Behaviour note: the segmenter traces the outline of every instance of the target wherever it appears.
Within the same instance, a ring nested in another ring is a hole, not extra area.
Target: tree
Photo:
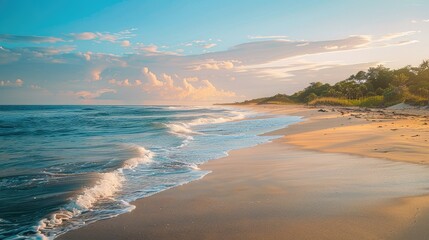
[[[308,103],[318,98],[318,96],[314,93],[309,94],[306,98],[306,102]]]

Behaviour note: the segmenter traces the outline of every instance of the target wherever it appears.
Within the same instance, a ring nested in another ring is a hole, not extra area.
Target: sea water
[[[191,181],[199,179],[209,172],[198,169],[199,165],[209,160],[226,156],[229,150],[247,147],[270,141],[275,136],[261,136],[261,134],[301,121],[299,117],[274,116],[223,107],[142,106],[0,106],[0,239],[52,239],[65,232],[101,219],[110,218],[134,209],[130,202]]]

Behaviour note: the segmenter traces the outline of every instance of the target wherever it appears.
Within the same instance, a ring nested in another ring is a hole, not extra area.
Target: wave
[[[115,200],[114,197],[122,188],[125,179],[124,174],[124,170],[128,170],[136,168],[139,165],[144,163],[146,164],[152,162],[154,154],[153,152],[137,145],[133,145],[131,148],[137,152],[138,156],[125,161],[121,167],[111,172],[103,173],[98,173],[98,179],[92,187],[85,188],[82,193],[71,199],[71,202],[62,209],[50,215],[49,217],[42,219],[37,227],[37,232],[41,237],[45,231],[51,230],[76,217],[87,211],[91,210],[97,202],[103,199],[110,199]],[[122,205],[126,207],[131,212],[135,207],[127,202],[121,200]]]
[[[231,111],[232,114],[234,114],[234,116],[216,117],[211,117],[199,118],[194,120],[189,123],[189,125],[194,126],[199,125],[212,124],[223,123],[227,122],[236,121],[244,119],[246,115],[240,112],[235,111]]]
[[[148,150],[143,147],[137,145],[132,147],[137,151],[138,155],[137,157],[131,158],[125,161],[122,168],[125,169],[133,169],[137,167],[139,165],[143,163],[149,163],[153,161],[154,154],[152,151]]]
[[[193,135],[203,135],[203,133],[197,132],[192,130],[192,126],[211,124],[225,123],[226,122],[237,121],[245,118],[246,115],[240,112],[234,111],[229,112],[234,116],[210,117],[198,118],[187,123],[181,122],[169,123],[163,124],[170,130],[169,132],[184,139],[181,145],[178,146],[179,149],[189,144],[193,139]]]
[[[164,125],[169,128],[171,133],[178,135],[190,134],[191,135],[199,134],[199,133],[192,130],[188,124],[179,122],[177,123],[169,123]]]
[[[185,139],[181,142],[183,143],[176,148],[181,148],[186,146],[194,139],[193,136],[193,135],[197,135],[202,134],[192,130],[188,124],[182,123],[167,123],[169,124],[164,124],[166,127],[170,129],[170,131],[169,132],[179,137]]]
[[[122,187],[123,182],[125,178],[122,173],[122,169],[118,169],[114,171],[106,173],[99,173],[99,178],[93,187],[87,188],[80,194],[73,199],[69,204],[62,209],[52,214],[48,217],[41,220],[37,229],[38,234],[42,234],[59,226],[75,217],[79,216],[82,212],[89,211],[99,200],[113,197]]]

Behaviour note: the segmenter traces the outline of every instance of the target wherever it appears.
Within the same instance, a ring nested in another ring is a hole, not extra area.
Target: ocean
[[[299,117],[270,115],[224,107],[143,106],[0,106],[0,239],[52,239],[63,233],[101,219],[110,218],[135,209],[130,202],[203,177],[210,172],[199,170],[199,165],[210,160],[226,156],[228,151],[252,146],[272,140],[275,136],[262,136],[261,134],[301,121]]]

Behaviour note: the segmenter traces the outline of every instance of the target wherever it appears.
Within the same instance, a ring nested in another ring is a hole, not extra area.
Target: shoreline
[[[254,147],[231,151],[227,157],[210,161],[200,166],[204,170],[213,171],[202,179],[132,202],[137,207],[134,211],[109,219],[99,221],[61,235],[56,239],[77,239],[81,238],[102,239],[115,239],[119,237],[125,239],[147,238],[166,239],[213,239],[217,238],[234,239],[265,239],[280,239],[287,235],[297,238],[322,239],[355,239],[358,235],[360,239],[387,238],[399,237],[398,228],[406,232],[405,224],[417,215],[413,207],[418,206],[419,212],[428,207],[426,196],[413,197],[405,196],[398,198],[365,204],[344,201],[344,207],[347,211],[333,214],[335,206],[326,203],[326,208],[332,210],[325,212],[315,206],[314,213],[306,211],[307,206],[304,207],[297,203],[304,197],[292,197],[285,189],[283,173],[292,167],[286,168],[282,160],[286,154],[294,153],[299,158],[306,159],[327,157],[325,152],[331,153],[339,150],[321,145],[305,146],[303,139],[310,138],[312,144],[317,143],[317,139],[311,139],[312,134],[317,137],[326,136],[336,139],[344,133],[335,129],[342,127],[345,132],[353,128],[362,129],[361,125],[379,123],[365,118],[350,117],[351,112],[345,114],[329,109],[326,113],[300,106],[250,106],[253,110],[279,114],[286,114],[303,116],[305,121],[266,134],[283,136],[269,143],[261,144]],[[356,154],[357,149],[362,151],[361,147],[346,147],[347,151],[328,156],[339,156],[343,159],[343,154]],[[417,160],[422,152],[418,151],[415,157],[405,159],[410,162],[428,164]],[[309,193],[295,188],[296,195]],[[386,223],[384,217],[389,214],[395,215]],[[425,231],[424,225],[411,233]],[[278,216],[275,210],[283,211],[288,214]],[[232,183],[230,187],[220,184],[224,182]],[[261,160],[265,158],[267,162],[262,167]],[[277,167],[282,170],[277,172],[270,167]],[[338,233],[338,228],[345,229],[343,233]],[[292,199],[287,202],[283,207],[284,199]],[[392,156],[384,154],[384,160]],[[249,206],[244,206],[240,203],[246,202]],[[337,221],[345,221],[347,224],[341,224]],[[307,203],[312,206],[317,203],[311,202]],[[233,229],[225,223],[233,224]],[[360,158],[351,155],[350,159]],[[282,226],[291,226],[287,230]],[[254,165],[249,167],[249,160]],[[253,167],[258,164],[260,169]],[[313,186],[312,191],[318,191]],[[338,118],[339,113],[342,117]]]

